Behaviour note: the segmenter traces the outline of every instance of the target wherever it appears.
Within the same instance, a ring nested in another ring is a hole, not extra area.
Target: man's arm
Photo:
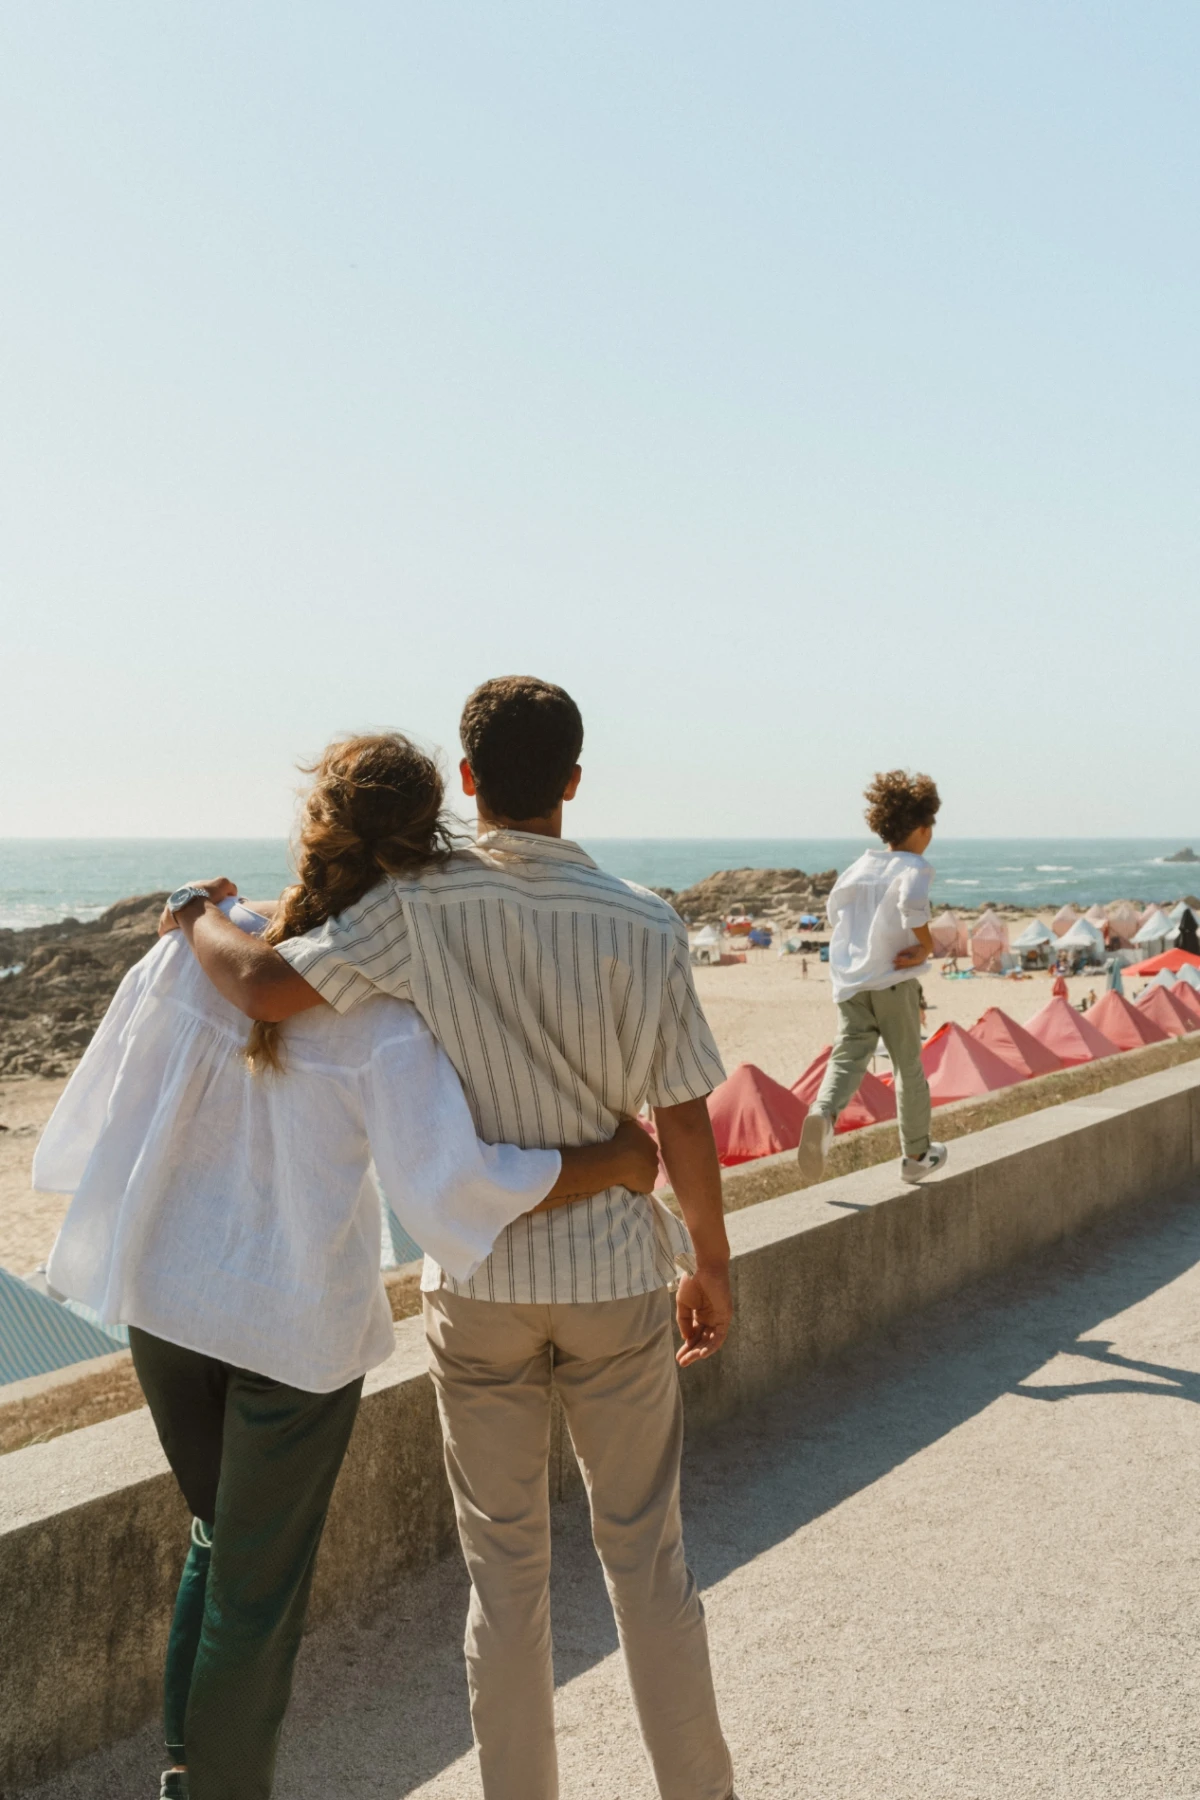
[[[720,1167],[706,1101],[702,1098],[653,1109],[662,1158],[697,1254],[696,1275],[682,1277],[677,1292],[677,1316],[684,1343],[676,1357],[681,1368],[714,1354],[724,1343],[733,1315],[729,1273],[730,1252],[724,1221]]]
[[[188,884],[204,888],[208,898],[195,900],[176,914],[165,910],[159,924],[160,936],[174,929],[182,930],[204,972],[223,996],[250,1018],[274,1023],[327,1002],[280,956],[275,948],[240,930],[219,909],[219,901],[237,894],[234,885],[223,878],[213,881]]]
[[[593,1145],[561,1149],[562,1169],[554,1187],[532,1211],[543,1212],[604,1191],[616,1185],[635,1193],[645,1193],[652,1189],[658,1170],[658,1149],[652,1137],[634,1119],[622,1119],[611,1140]]]

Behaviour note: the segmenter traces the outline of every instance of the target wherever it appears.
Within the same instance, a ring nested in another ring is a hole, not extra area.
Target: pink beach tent
[[[720,1164],[728,1167],[797,1147],[807,1108],[796,1096],[753,1064],[742,1063],[707,1098]]]
[[[1067,933],[1081,916],[1078,912],[1070,903],[1066,903],[1059,911],[1051,922],[1051,928],[1056,937],[1061,937]]]
[[[1122,1051],[1139,1048],[1151,1043],[1166,1041],[1169,1035],[1164,1028],[1141,1009],[1132,1004],[1124,995],[1109,990],[1087,1013],[1087,1020],[1113,1042]]]
[[[1162,1027],[1168,1037],[1175,1038],[1200,1028],[1200,1022],[1192,1012],[1175,999],[1172,990],[1153,985],[1135,1003],[1143,1014]]]
[[[1139,910],[1128,903],[1119,903],[1111,909],[1109,916],[1109,943],[1121,946],[1129,945],[1140,926],[1141,918]]]
[[[956,1023],[948,1021],[929,1039],[920,1058],[927,1074],[933,1105],[938,1106],[1015,1085],[1023,1078],[1014,1067]]]
[[[1060,1070],[1063,1065],[1053,1051],[997,1007],[990,1007],[970,1029],[968,1035],[1010,1064],[1023,1079]]]
[[[973,969],[979,972],[990,973],[1001,973],[1005,956],[1009,949],[1009,936],[1008,927],[990,908],[980,916],[970,940]]]
[[[1026,1030],[1052,1051],[1066,1067],[1076,1066],[1117,1053],[1117,1046],[1082,1015],[1076,1012],[1066,999],[1055,995],[1026,1025]]]
[[[1169,991],[1171,999],[1185,1013],[1190,1015],[1194,1022],[1191,1029],[1200,1028],[1200,993],[1183,980],[1179,980]]]
[[[835,1130],[838,1134],[893,1119],[897,1116],[896,1098],[892,1088],[869,1071],[864,1076],[857,1093],[836,1121]],[[792,1087],[791,1094],[800,1101],[806,1114],[815,1102],[829,1061],[832,1046],[825,1046]]]
[[[947,909],[931,922],[930,930],[934,957],[966,956],[969,948],[969,939],[966,924],[951,910]]]

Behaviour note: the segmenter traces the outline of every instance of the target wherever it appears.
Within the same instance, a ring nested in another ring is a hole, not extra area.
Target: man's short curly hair
[[[486,681],[468,697],[460,722],[460,739],[480,797],[491,816],[517,821],[540,819],[550,814],[562,799],[583,745],[583,722],[577,705],[561,687],[529,676],[509,676]]]
[[[930,776],[920,773],[912,775],[902,769],[877,773],[864,795],[867,802],[865,817],[870,830],[893,849],[901,844],[916,830],[933,825],[941,803],[936,785]]]

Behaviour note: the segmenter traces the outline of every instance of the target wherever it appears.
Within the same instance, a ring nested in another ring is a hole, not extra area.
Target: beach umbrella
[[[922,1050],[921,1058],[929,1083],[933,1105],[943,1105],[1014,1085],[1024,1079],[1015,1067],[956,1023],[948,1022],[932,1035]]]
[[[1190,965],[1200,973],[1200,956],[1175,948],[1146,959],[1126,968],[1124,973],[1129,976],[1147,976],[1154,975],[1166,968],[1177,974],[1185,967]]]
[[[727,1167],[797,1147],[806,1108],[789,1090],[752,1064],[742,1063],[707,1098],[720,1164]]]
[[[1014,1068],[1023,1079],[1059,1070],[1063,1065],[1053,1051],[1034,1037],[1023,1027],[997,1007],[990,1007],[970,1029],[968,1035],[999,1056]]]
[[[1164,1028],[1138,1007],[1132,1004],[1122,995],[1108,990],[1088,1013],[1086,1020],[1108,1038],[1121,1050],[1140,1048],[1150,1043],[1166,1041],[1169,1035]]]
[[[1108,970],[1106,986],[1108,990],[1124,997],[1124,986],[1120,962],[1114,960]]]
[[[48,1373],[99,1356],[112,1354],[116,1348],[113,1337],[5,1269],[0,1268],[0,1385]]]
[[[1027,1031],[1054,1052],[1065,1067],[1076,1066],[1117,1053],[1117,1047],[1085,1017],[1076,1012],[1065,997],[1055,996],[1026,1023]]]
[[[835,1133],[840,1134],[872,1124],[894,1119],[898,1114],[894,1089],[868,1070],[864,1075],[857,1093],[835,1122]],[[832,1048],[826,1045],[791,1088],[791,1094],[803,1104],[805,1115],[814,1104],[823,1081]]]
[[[1161,1026],[1170,1038],[1180,1037],[1197,1028],[1200,1022],[1175,999],[1169,990],[1153,984],[1135,1002],[1145,1015]]]

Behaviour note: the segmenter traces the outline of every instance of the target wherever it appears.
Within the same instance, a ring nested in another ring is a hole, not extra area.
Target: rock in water
[[[701,923],[720,920],[730,913],[741,912],[758,915],[774,911],[788,912],[818,911],[837,879],[836,869],[809,876],[800,869],[746,869],[718,871],[688,889],[671,896],[671,902],[684,919]]]
[[[158,893],[121,900],[94,921],[83,923],[73,919],[24,930],[0,930],[0,969],[16,968],[18,972],[0,979],[0,1075],[63,1075],[83,1053],[125,972],[156,942],[157,921],[167,894]]]

